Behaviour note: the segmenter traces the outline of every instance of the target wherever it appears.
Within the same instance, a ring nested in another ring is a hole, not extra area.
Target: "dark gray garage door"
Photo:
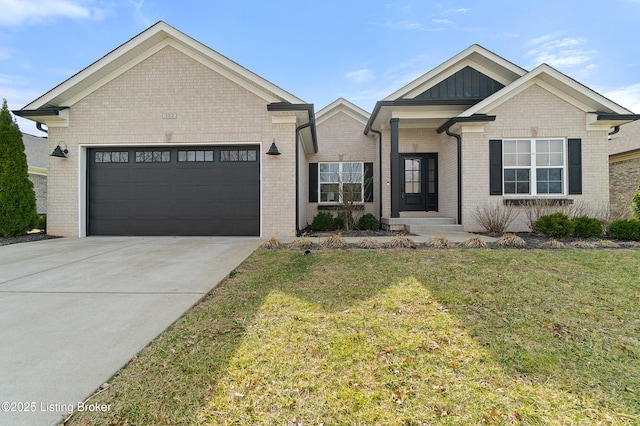
[[[213,147],[174,147],[104,148],[88,149],[87,186],[87,235],[120,235],[153,236],[159,235],[204,236],[241,235],[260,236],[260,215],[259,146],[217,146]]]

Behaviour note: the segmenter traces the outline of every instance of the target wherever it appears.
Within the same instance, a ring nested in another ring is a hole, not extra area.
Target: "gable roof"
[[[631,115],[631,111],[621,106],[548,65],[542,64],[533,70],[499,91],[463,112],[460,116],[468,117],[474,114],[483,113],[499,105],[535,83],[546,89],[585,112]]]
[[[344,113],[365,125],[370,115],[369,113],[356,105],[343,98],[338,98],[333,102],[320,110],[316,114],[316,125],[320,124],[336,114],[340,112]]]
[[[270,103],[279,103],[304,104],[305,102],[243,67],[203,44],[179,31],[163,21],[160,21],[128,41],[19,110],[15,111],[16,115],[42,122],[60,120],[60,111],[65,107],[69,107],[110,81],[167,46],[171,46],[255,94]]]
[[[445,62],[377,103],[371,116],[365,127],[365,135],[374,126],[378,127],[389,121],[391,117],[419,120],[424,124],[437,127],[439,132],[457,122],[476,121],[489,121],[488,112],[534,84],[542,87],[588,114],[588,125],[592,128],[606,129],[640,119],[640,115],[635,115],[630,111],[546,64],[542,64],[529,72],[478,45],[474,44]],[[476,71],[467,71],[467,74],[486,76],[489,86],[478,92],[486,94],[483,99],[470,96],[433,96],[430,92],[441,85],[440,91],[455,80],[452,76],[462,75],[469,68]]]
[[[640,121],[636,121],[622,126],[621,127],[619,133],[612,135],[609,144],[609,156],[620,156],[633,153],[640,153]]]
[[[474,44],[458,54],[429,71],[382,100],[387,101],[402,99],[412,99],[459,71],[469,66],[505,86],[516,80],[527,72],[527,71],[501,57],[477,44]]]

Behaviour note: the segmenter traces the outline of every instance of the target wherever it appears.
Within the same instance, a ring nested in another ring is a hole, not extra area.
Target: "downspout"
[[[43,128],[43,123],[39,122],[36,122],[36,128],[41,131],[48,134],[48,130]]]
[[[613,131],[609,132],[608,135],[610,137],[616,134],[620,131],[620,125],[618,125],[614,127]]]
[[[312,123],[311,119],[310,121],[297,127],[295,133],[295,183],[296,189],[295,218],[296,222],[295,226],[296,232],[296,236],[299,237],[302,235],[299,225],[299,207],[300,203],[299,196],[299,132],[305,128],[310,127]]]
[[[458,195],[458,224],[461,225],[462,223],[462,145],[462,139],[460,134],[455,134],[450,131],[450,125],[445,130],[446,134],[451,137],[455,137],[457,141],[457,165]]]
[[[377,134],[379,138],[379,168],[378,174],[379,182],[379,193],[378,197],[379,201],[379,220],[382,221],[383,212],[382,197],[383,192],[382,181],[382,133],[379,131],[370,128],[370,132]]]

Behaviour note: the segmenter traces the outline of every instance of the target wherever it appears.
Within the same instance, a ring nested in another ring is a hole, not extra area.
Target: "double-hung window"
[[[503,189],[505,195],[561,195],[565,193],[566,170],[565,139],[505,139],[503,143]]]
[[[363,202],[364,175],[362,162],[332,162],[330,163],[319,163],[319,185],[320,203],[326,203],[359,202]]]

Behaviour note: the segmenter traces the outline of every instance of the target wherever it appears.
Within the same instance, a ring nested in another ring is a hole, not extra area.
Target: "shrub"
[[[317,247],[317,243],[316,245],[309,237],[303,236],[301,237],[296,239],[292,241],[289,245],[290,248],[309,249]]]
[[[515,217],[517,213],[515,209],[499,204],[484,204],[481,206],[477,206],[475,210],[472,213],[472,218],[485,229],[485,232],[492,234],[501,234],[505,232]]]
[[[533,223],[532,231],[542,234],[549,237],[560,238],[568,237],[573,233],[574,229],[573,223],[569,217],[563,213],[557,213],[543,216]]]
[[[496,239],[496,244],[505,247],[512,247],[521,248],[526,246],[526,242],[522,238],[515,234],[509,233],[504,235],[497,240]]]
[[[357,227],[361,230],[378,230],[380,227],[380,223],[376,217],[372,213],[367,213],[360,217],[357,223]]]
[[[351,213],[346,211],[341,211],[333,220],[333,229],[344,230],[349,230],[354,228],[355,222]]]
[[[46,215],[39,215],[38,218],[35,228],[35,229],[39,229],[44,232],[46,233]]]
[[[276,249],[283,248],[284,246],[285,245],[278,240],[274,238],[272,238],[262,244],[261,247],[267,249]]]
[[[381,245],[379,241],[374,238],[368,237],[366,237],[359,241],[357,244],[359,248],[368,249],[376,249],[381,247]]]
[[[461,243],[462,246],[468,248],[488,248],[488,244],[482,239],[479,237],[472,237],[468,239]]]
[[[549,249],[565,249],[566,245],[562,242],[561,242],[554,239],[547,241],[542,244],[541,247]]]
[[[441,236],[442,237],[435,237],[431,239],[426,243],[428,247],[441,249],[454,247],[454,243],[449,240],[445,237]]]
[[[609,226],[609,234],[613,237],[617,239],[631,240],[636,241],[640,241],[640,221],[632,219],[627,220],[619,220],[612,222]]]
[[[632,208],[635,219],[640,220],[640,179],[638,182],[638,188],[636,193],[633,199],[632,200]]]
[[[319,232],[329,231],[333,230],[334,224],[334,219],[331,213],[327,212],[318,212],[314,217],[310,228],[314,231]]]
[[[346,246],[347,244],[346,240],[343,237],[339,235],[332,235],[320,242],[321,247],[322,246],[328,248],[342,248]]]
[[[391,248],[415,248],[416,246],[414,241],[410,238],[404,235],[399,235],[394,237],[388,242],[384,244],[384,247]]]
[[[602,235],[603,232],[602,223],[597,219],[584,216],[573,218],[574,231],[573,234],[575,237],[584,238],[596,237]]]

